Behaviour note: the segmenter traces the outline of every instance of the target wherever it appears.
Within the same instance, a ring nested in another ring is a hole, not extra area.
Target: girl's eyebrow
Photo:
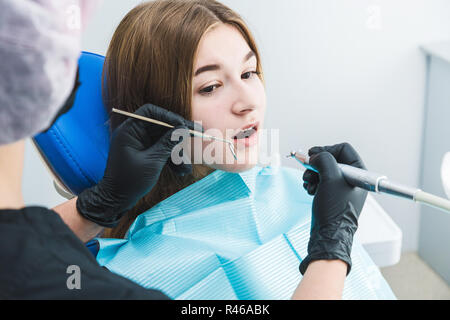
[[[195,77],[204,72],[211,71],[219,70],[220,69],[220,65],[215,64],[213,65],[209,65],[199,68],[195,73],[194,77]],[[255,54],[253,51],[251,51],[244,57],[243,62],[244,63],[249,60],[256,55]]]

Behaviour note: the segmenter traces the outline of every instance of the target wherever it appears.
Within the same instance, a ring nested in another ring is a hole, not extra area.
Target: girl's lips
[[[233,137],[234,140],[240,140],[246,138],[246,136],[244,132],[247,130],[253,129],[253,132],[248,132],[249,135],[247,136],[249,137],[258,131],[259,126],[259,122],[255,122],[255,123],[250,124],[242,128],[238,131],[237,131]]]
[[[237,135],[234,138],[234,139],[239,140],[247,138],[254,134],[257,130],[256,128],[252,127],[244,131],[242,131]]]
[[[242,147],[242,145],[246,147],[251,147],[255,146],[258,142],[258,131],[256,127],[252,134],[248,137],[241,139],[234,139],[235,143],[236,146],[241,145]]]

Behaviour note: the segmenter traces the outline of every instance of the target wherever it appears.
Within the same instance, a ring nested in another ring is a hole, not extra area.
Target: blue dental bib
[[[147,288],[159,289],[174,299],[270,300],[289,299],[301,280],[299,264],[306,255],[309,237],[312,199],[301,186],[303,172],[288,168],[264,168],[256,167],[251,170],[238,174],[221,171],[216,171],[203,179],[173,195],[139,216],[129,230],[125,239],[99,239],[100,250],[97,256],[98,262],[113,272],[126,277]],[[355,240],[352,252],[352,271],[346,280],[343,299],[395,299],[394,295],[376,266],[359,243]]]

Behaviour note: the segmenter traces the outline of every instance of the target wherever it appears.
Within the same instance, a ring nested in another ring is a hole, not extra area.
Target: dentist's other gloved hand
[[[303,175],[304,187],[310,195],[314,195],[312,210],[312,217],[310,237],[307,257],[301,262],[300,271],[303,276],[310,262],[317,260],[342,260],[348,264],[347,276],[351,269],[351,251],[353,243],[353,236],[357,229],[359,216],[367,196],[367,191],[348,185],[336,163],[340,163],[366,169],[363,162],[351,145],[346,143],[327,147],[315,147],[309,150],[310,163],[320,174],[308,169]]]
[[[170,160],[172,149],[181,141],[171,141],[172,133],[178,129],[185,129],[183,137],[189,136],[187,129],[203,131],[201,127],[189,121],[178,115],[156,106],[148,104],[138,109],[135,114],[161,121],[173,125],[175,129],[170,129],[140,120],[130,118],[123,123],[114,131],[104,176],[98,184],[82,192],[79,196],[76,204],[78,212],[87,219],[105,227],[111,228],[117,225],[124,214],[130,209],[155,186],[162,170],[168,162],[172,169],[179,175],[184,175],[192,172],[191,164],[174,165]]]

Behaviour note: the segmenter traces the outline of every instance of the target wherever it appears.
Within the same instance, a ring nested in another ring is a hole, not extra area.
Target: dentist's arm
[[[76,202],[78,198],[77,197],[63,203],[52,209],[54,211],[59,215],[64,222],[81,241],[85,243],[89,241],[97,236],[102,232],[104,228],[80,215],[76,207]]]
[[[201,130],[201,128],[194,128],[194,123],[166,110],[153,105],[149,104],[140,107],[136,114],[172,124],[176,129],[170,129],[135,119],[128,119],[114,131],[104,176],[98,184],[82,192],[78,197],[59,206],[54,209],[74,233],[83,241],[87,241],[93,238],[105,227],[112,227],[116,226],[124,214],[129,210],[154,187],[158,180],[163,167],[168,163],[175,172],[181,175],[191,172],[192,168],[190,164],[174,165],[170,160],[172,149],[180,142],[171,140],[173,131],[177,129],[192,129]]]
[[[365,169],[363,162],[355,150],[348,143],[327,147],[314,147],[309,152],[311,165],[318,170],[319,174],[310,170],[306,171],[303,178],[305,182],[304,187],[310,195],[314,195],[312,210],[312,218],[310,238],[308,246],[308,254],[300,264],[300,271],[304,276],[292,299],[341,299],[345,280],[351,269],[351,252],[353,241],[353,236],[357,229],[359,216],[367,196],[367,191],[350,186],[345,179],[336,163],[342,163]]]

